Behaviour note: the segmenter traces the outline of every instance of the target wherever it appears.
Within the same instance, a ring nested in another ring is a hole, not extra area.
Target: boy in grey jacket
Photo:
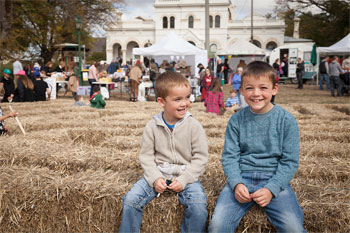
[[[120,232],[139,232],[142,218],[143,208],[150,201],[168,189],[178,193],[180,203],[184,206],[185,210],[184,218],[181,227],[181,232],[205,232],[205,228],[207,219],[207,213],[206,204],[207,198],[199,180],[199,176],[203,174],[208,158],[208,147],[205,133],[200,123],[192,117],[188,110],[190,103],[191,88],[188,80],[179,73],[168,71],[159,76],[156,83],[156,90],[158,97],[157,101],[164,110],[152,118],[145,127],[142,138],[141,149],[139,157],[140,162],[144,170],[144,177],[139,180],[123,198],[123,211]]]

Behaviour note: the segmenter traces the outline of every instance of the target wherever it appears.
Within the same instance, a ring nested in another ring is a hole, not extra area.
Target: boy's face
[[[186,114],[190,105],[190,100],[191,90],[189,86],[185,87],[187,86],[181,85],[183,86],[177,86],[173,88],[168,92],[168,96],[164,99],[159,97],[158,99],[158,103],[162,106],[164,110],[164,114],[163,116],[165,120],[168,124],[174,124],[179,120],[183,118]]]
[[[237,95],[235,94],[237,93],[233,92],[231,94],[230,92],[230,97],[233,98]]]
[[[270,101],[272,97],[272,95],[276,95],[278,90],[278,84],[273,85],[268,76],[264,76],[258,78],[250,76],[245,76],[241,88],[242,95],[247,103],[251,108],[254,113],[258,113],[260,114],[265,113],[272,109],[273,105]]]

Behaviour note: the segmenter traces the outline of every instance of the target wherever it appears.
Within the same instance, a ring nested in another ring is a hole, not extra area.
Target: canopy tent
[[[350,33],[342,39],[336,43],[328,47],[318,47],[318,53],[325,54],[344,55],[348,55],[350,52]]]
[[[174,61],[179,63],[184,60],[186,64],[192,67],[191,71],[193,75],[194,74],[198,74],[198,70],[197,65],[202,62],[205,68],[208,64],[208,60],[207,51],[198,48],[185,40],[174,32],[169,32],[166,36],[162,38],[153,45],[149,47],[145,48],[133,48],[133,55],[152,56],[159,65],[163,60]]]
[[[262,49],[247,41],[243,39],[239,39],[239,40],[232,44],[228,46],[226,50],[223,55],[265,55],[266,51],[267,50]]]

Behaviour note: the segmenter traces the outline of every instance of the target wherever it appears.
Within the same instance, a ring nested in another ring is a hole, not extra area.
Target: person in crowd
[[[20,70],[19,72],[15,74],[17,77],[14,82],[15,88],[14,102],[32,102],[35,100],[34,97],[34,85],[31,79],[28,78],[24,70]]]
[[[201,80],[201,101],[204,102],[207,96],[207,91],[211,89],[214,78],[211,71],[209,67],[208,66],[205,70],[205,74],[203,78]]]
[[[206,112],[210,112],[215,113],[218,115],[222,114],[221,113],[221,108],[225,107],[224,106],[224,95],[222,91],[221,79],[215,78],[213,81],[212,88],[208,91],[204,104],[206,108]]]
[[[16,58],[14,63],[13,64],[13,73],[15,74],[19,72],[21,70],[23,70],[23,68],[22,64],[19,59],[20,58]]]
[[[208,146],[205,132],[200,123],[189,113],[191,89],[190,84],[184,76],[177,72],[167,71],[159,76],[156,83],[156,87],[158,95],[158,102],[163,109],[162,112],[154,116],[146,125],[143,133],[139,160],[144,170],[144,175],[131,189],[123,198],[123,205],[122,218],[120,228],[120,232],[139,232],[141,224],[144,206],[153,199],[160,195],[167,190],[175,192],[184,208],[184,217],[181,226],[181,232],[206,232],[207,210],[206,206],[207,198],[199,179],[204,172],[206,164],[208,160]],[[180,228],[176,230],[180,232]]]
[[[242,94],[249,106],[241,110],[232,116],[227,125],[224,148],[222,154],[222,163],[227,182],[224,188],[219,195],[209,228],[209,232],[234,232],[242,218],[251,207],[255,203],[264,208],[270,222],[276,227],[278,232],[306,232],[303,226],[303,213],[298,203],[296,196],[289,183],[298,169],[299,157],[299,131],[298,124],[294,116],[279,106],[270,102],[271,96],[277,94],[278,88],[276,81],[276,72],[269,64],[259,61],[254,61],[248,65],[242,76],[242,84],[241,88]]]
[[[15,92],[14,82],[11,76],[11,70],[6,68],[6,69],[3,70],[3,74],[4,74],[0,81],[2,84],[3,82],[4,94],[3,99],[0,101],[3,102],[7,102],[12,101],[12,100],[14,96]]]
[[[298,86],[297,89],[303,89],[303,76],[305,71],[304,62],[300,59],[302,58],[297,58],[297,61],[296,74],[298,82]]]
[[[92,83],[95,82],[99,81],[98,73],[98,69],[97,69],[99,65],[99,63],[97,62],[93,62],[93,63],[89,68],[88,80],[91,87],[90,92],[90,97],[92,96],[93,92],[93,86],[96,86]]]
[[[69,78],[68,85],[68,90],[72,92],[73,99],[74,98],[77,102],[77,91],[79,84],[79,68],[77,64],[76,63],[72,63],[72,71]]]
[[[239,104],[239,100],[237,95],[237,91],[235,89],[231,89],[230,91],[230,95],[227,99],[225,104],[225,108],[226,110],[231,109],[235,109],[237,108]]]
[[[157,101],[157,95],[155,85],[156,87],[156,80],[159,73],[158,72],[158,68],[156,64],[154,59],[151,59],[150,62],[150,80],[152,81],[155,98],[155,101]]]
[[[216,78],[219,78],[221,80],[223,77],[224,79],[224,72],[223,74],[224,70],[224,64],[222,62],[221,58],[218,58],[217,63]]]
[[[98,85],[94,85],[96,86],[93,86],[93,94],[90,98],[89,100],[90,102],[90,106],[94,108],[103,109],[105,108],[106,104],[106,102],[104,100],[102,95],[101,94],[100,87]]]
[[[5,121],[8,118],[12,117],[16,117],[17,115],[17,113],[15,112],[10,112],[9,114],[5,115],[4,115],[2,110],[0,106],[0,136],[5,135],[9,132],[8,126],[7,128],[5,125],[4,119]]]
[[[320,79],[320,90],[323,90],[323,85],[324,81],[326,82],[327,90],[330,90],[330,86],[329,71],[329,66],[328,64],[329,56],[325,56],[321,61],[319,65]]]
[[[243,70],[243,68],[242,67],[238,67],[237,70],[237,72],[233,77],[231,82],[233,86],[233,89],[236,90],[238,100],[239,98],[240,100],[240,93],[239,89],[240,91],[241,81],[241,77]]]
[[[336,87],[337,89],[337,96],[340,97],[341,95],[341,88],[340,73],[341,75],[343,71],[339,63],[339,57],[335,55],[332,61],[329,65],[330,84],[331,94],[334,98],[335,96],[334,88]]]
[[[138,97],[138,86],[140,83],[142,79],[142,66],[140,62],[141,61],[137,61],[135,65],[135,66],[132,67],[129,73],[130,83],[130,99],[132,102],[136,102]]]
[[[245,60],[240,60],[239,64],[237,66],[237,70],[239,67],[243,67],[242,68],[244,71],[247,65],[245,64]]]
[[[346,59],[343,60],[342,67],[345,71],[349,73],[350,71],[350,56],[349,54],[346,58]]]
[[[39,71],[35,71],[34,74],[35,79],[34,82],[34,97],[35,101],[46,101],[46,93],[48,96],[49,101],[50,99],[50,91],[47,83],[41,78],[41,74]]]
[[[276,72],[276,76],[278,76],[279,78],[281,69],[280,59],[278,57],[273,64],[274,65],[272,65]]]
[[[159,69],[159,73],[161,74],[165,72],[166,72],[165,67],[166,64],[164,63],[162,63]]]
[[[229,83],[229,79],[228,81],[229,77],[228,74],[230,70],[229,63],[228,65],[228,60],[229,59],[225,58],[223,68],[224,66],[223,74],[224,72],[224,76],[225,84],[228,84]]]
[[[119,69],[119,65],[116,60],[117,59],[113,59],[107,70],[108,74],[113,74]]]
[[[288,54],[284,54],[283,61],[282,61],[284,65],[283,67],[282,65],[283,76],[288,77]]]
[[[52,68],[53,64],[50,60],[49,62],[47,62],[45,66],[44,65],[43,69],[45,72],[46,76],[49,76],[50,77],[52,73]]]
[[[66,66],[64,61],[60,61],[58,66],[56,67],[54,71],[57,72],[62,73],[66,72]]]

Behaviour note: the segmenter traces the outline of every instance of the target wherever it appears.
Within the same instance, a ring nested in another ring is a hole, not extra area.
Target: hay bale
[[[69,99],[59,99],[54,101],[28,104],[24,103],[13,103],[14,109],[19,112],[19,117],[28,135],[23,136],[15,121],[11,118],[5,121],[10,130],[10,136],[1,137],[0,158],[0,232],[118,232],[122,211],[122,197],[141,176],[143,172],[138,160],[141,136],[145,125],[161,108],[155,102],[134,103],[119,101],[108,101],[106,110],[98,110],[87,107],[73,107],[73,101]],[[329,104],[329,96],[323,94],[320,99],[328,104],[312,104],[294,103],[281,105],[296,117],[300,128],[301,147],[300,154],[300,166],[292,184],[304,213],[304,224],[308,232],[346,232],[350,230],[349,191],[350,144],[349,137],[350,127],[349,104],[341,103]],[[213,114],[207,114],[202,103],[193,103],[190,110],[194,117],[200,121],[207,135],[209,147],[209,161],[201,181],[208,197],[208,222],[214,210],[217,199],[226,182],[221,163],[221,156],[227,122],[230,118],[229,113],[219,117]],[[156,198],[145,207],[141,232],[179,232],[184,210],[174,194],[168,193]],[[254,207],[242,220],[236,232],[275,232],[274,228],[268,221],[261,208]],[[284,92],[277,96],[277,100],[300,98],[289,95],[295,90],[286,85]],[[308,90],[313,98],[319,92]],[[5,104],[1,106],[6,113],[9,104]]]

